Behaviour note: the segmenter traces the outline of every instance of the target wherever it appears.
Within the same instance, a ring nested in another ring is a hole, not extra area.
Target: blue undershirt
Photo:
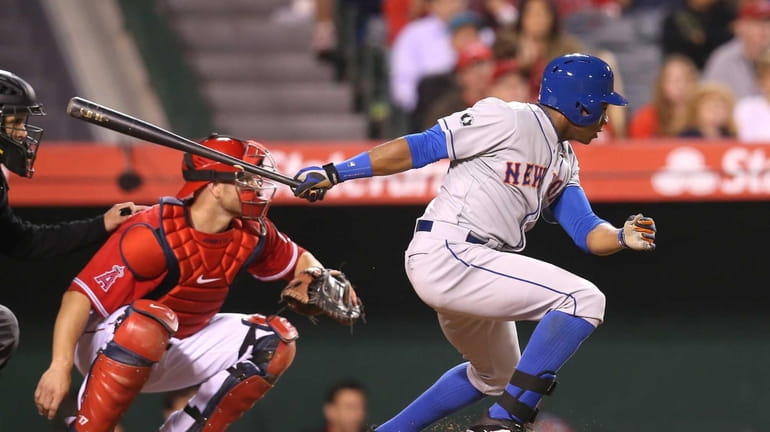
[[[405,138],[407,142],[411,153],[413,168],[419,168],[442,159],[448,158],[448,153],[445,134],[437,123],[435,126],[423,132],[414,134],[407,135]]]
[[[565,188],[557,199],[550,207],[555,218],[572,239],[578,247],[587,252],[590,252],[586,243],[587,236],[595,227],[607,221],[600,218],[594,213],[586,196],[582,188],[577,185],[570,185]]]

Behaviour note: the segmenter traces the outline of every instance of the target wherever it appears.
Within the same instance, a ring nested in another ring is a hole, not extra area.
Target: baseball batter
[[[71,284],[63,299],[54,329],[52,362],[39,381],[34,398],[40,414],[52,418],[69,389],[72,365],[86,376],[80,391],[78,414],[69,424],[69,431],[92,432],[111,432],[139,392],[162,392],[201,385],[183,409],[172,413],[160,431],[223,431],[269,391],[294,358],[297,332],[284,317],[218,313],[238,272],[245,271],[260,281],[289,280],[307,270],[321,267],[313,255],[282,234],[266,216],[276,185],[231,166],[187,154],[182,172],[187,181],[176,198],[164,198],[159,204],[130,218],[99,250]],[[212,135],[201,144],[265,168],[274,166],[269,152],[259,143]]]
[[[501,396],[468,432],[523,431],[535,419],[541,399],[553,391],[557,372],[603,320],[606,298],[593,283],[556,266],[518,254],[526,247],[526,234],[542,216],[559,222],[580,249],[598,255],[608,255],[624,249],[651,251],[655,246],[655,222],[637,213],[619,229],[594,214],[580,184],[578,161],[568,140],[589,144],[607,121],[607,104],[626,105],[626,100],[614,90],[613,72],[605,62],[593,56],[573,54],[553,59],[546,68],[537,105],[487,98],[466,110],[442,118],[434,128],[385,143],[344,162],[301,169],[295,177],[302,182],[294,194],[312,201],[323,198],[325,191],[340,182],[356,178],[397,173],[449,157],[451,162],[443,186],[416,224],[414,236],[405,253],[405,267],[412,286],[423,301],[436,310],[443,333],[467,361],[451,369],[404,410],[375,430],[382,432],[414,432],[488,395]],[[515,325],[518,320],[539,321],[524,353],[520,354]]]

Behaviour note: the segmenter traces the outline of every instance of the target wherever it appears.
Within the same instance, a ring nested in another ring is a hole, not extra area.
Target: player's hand
[[[46,417],[50,420],[54,417],[64,397],[68,394],[71,382],[71,368],[58,366],[52,364],[46,372],[42,375],[34,394],[35,403],[39,414]]]
[[[132,202],[124,202],[113,205],[104,215],[104,224],[107,232],[111,232],[114,230],[127,219],[133,215],[149,208],[149,206],[137,205]]]
[[[339,175],[334,165],[330,163],[322,167],[316,166],[311,166],[301,169],[293,178],[299,181],[300,185],[293,190],[295,196],[306,199],[311,202],[322,200],[327,190],[340,182]]]
[[[656,227],[653,219],[649,217],[645,217],[640,213],[629,217],[618,234],[618,240],[621,247],[641,251],[650,251],[655,249],[656,245],[655,246]]]

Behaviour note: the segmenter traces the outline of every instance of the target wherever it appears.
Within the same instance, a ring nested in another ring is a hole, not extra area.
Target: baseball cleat
[[[476,424],[468,428],[465,432],[531,432],[532,430],[524,425],[520,424],[508,419],[499,419],[490,417],[486,411]]]

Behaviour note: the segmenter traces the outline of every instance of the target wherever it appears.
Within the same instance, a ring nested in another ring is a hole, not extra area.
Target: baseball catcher
[[[219,313],[236,277],[243,269],[258,281],[294,280],[324,273],[320,261],[278,229],[266,215],[277,186],[267,179],[203,157],[186,154],[181,171],[186,182],[176,197],[165,197],[156,205],[133,217],[114,233],[73,281],[64,296],[55,325],[52,364],[39,381],[34,397],[40,414],[52,419],[70,386],[70,371],[75,365],[86,378],[81,387],[76,418],[69,425],[69,432],[111,432],[140,392],[160,392],[200,385],[185,407],[172,413],[159,430],[166,432],[199,431],[222,432],[274,387],[294,359],[297,331],[287,319],[274,315]],[[262,143],[214,135],[202,141],[202,145],[273,171],[274,159]],[[351,290],[330,285],[319,290],[328,294],[329,301],[356,298]],[[332,311],[313,289],[308,288],[308,304]]]

